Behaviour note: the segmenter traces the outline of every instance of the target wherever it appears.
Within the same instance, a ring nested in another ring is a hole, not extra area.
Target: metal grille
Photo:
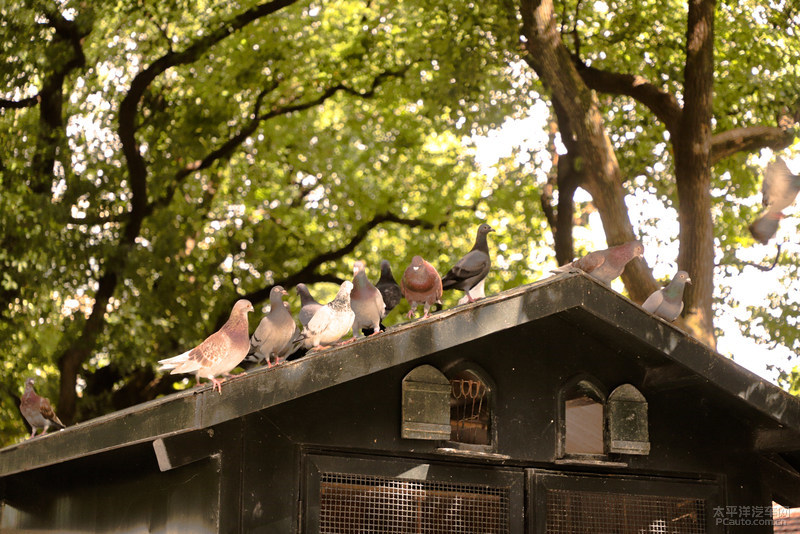
[[[363,534],[367,533],[432,534],[507,534],[509,530],[509,488],[492,486],[441,482],[419,481],[374,476],[332,473],[322,473],[320,487],[320,534]]]
[[[473,379],[451,379],[451,440],[462,443],[490,445],[489,426],[490,417],[488,399],[488,389],[482,381]]]
[[[558,534],[585,534],[590,533],[617,534],[706,534],[705,500],[701,499],[676,497],[563,490],[547,490],[547,533]]]

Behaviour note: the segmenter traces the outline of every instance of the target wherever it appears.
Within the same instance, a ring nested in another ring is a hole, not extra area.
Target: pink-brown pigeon
[[[47,432],[51,425],[58,429],[63,429],[65,426],[56,415],[48,399],[37,394],[34,389],[34,378],[28,378],[25,383],[25,390],[21,399],[20,410],[23,416],[32,428],[32,432],[29,438],[30,439],[36,436],[38,429],[43,429],[42,436]]]
[[[594,251],[577,260],[559,267],[552,271],[558,273],[571,272],[577,269],[608,285],[613,280],[621,275],[628,262],[643,255],[643,246],[640,241],[636,240],[598,251]]]
[[[421,304],[425,305],[423,318],[428,317],[430,308],[434,303],[440,303],[443,291],[441,278],[436,269],[419,255],[413,257],[411,263],[404,273],[401,282],[401,288],[404,296],[411,307],[406,317],[411,318],[415,315],[417,306]]]
[[[247,356],[250,346],[248,319],[247,313],[254,311],[252,304],[248,300],[242,299],[236,302],[226,323],[216,332],[212,334],[196,347],[180,355],[159,361],[160,370],[171,370],[171,374],[195,372],[198,385],[201,378],[207,378],[212,382],[213,388],[221,393],[221,384],[225,379],[217,379],[217,375],[227,375]]]

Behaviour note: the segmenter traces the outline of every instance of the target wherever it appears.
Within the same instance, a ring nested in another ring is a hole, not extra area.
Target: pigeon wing
[[[602,251],[594,251],[575,261],[570,265],[581,270],[586,273],[590,273],[605,263],[606,258]]]
[[[657,290],[650,295],[644,302],[642,305],[643,309],[652,314],[657,310],[664,300],[664,295],[662,290]]]

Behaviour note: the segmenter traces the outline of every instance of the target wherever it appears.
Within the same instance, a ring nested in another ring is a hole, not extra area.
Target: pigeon
[[[215,378],[221,374],[228,375],[248,354],[250,347],[248,319],[247,313],[255,310],[249,300],[241,299],[236,302],[226,323],[216,332],[212,334],[196,347],[180,355],[159,361],[160,370],[171,370],[171,374],[195,372],[198,385],[201,377],[209,379],[213,383],[212,391],[217,389],[221,395],[221,384],[224,379]]]
[[[443,290],[441,277],[433,266],[418,255],[413,257],[411,263],[405,271],[401,280],[401,291],[411,307],[407,315],[408,319],[414,317],[418,304],[424,304],[424,318],[428,318],[430,307],[436,303],[440,303]]]
[[[39,429],[43,429],[41,436],[48,432],[49,426],[53,426],[62,430],[65,426],[56,415],[48,399],[40,396],[34,390],[34,378],[28,378],[25,383],[25,390],[21,398],[20,411],[32,429],[32,433],[28,439],[35,437]]]
[[[684,307],[683,296],[685,285],[692,282],[687,272],[679,270],[667,286],[652,293],[645,301],[642,305],[643,309],[652,314],[671,322],[675,321],[682,311]]]
[[[298,318],[303,328],[305,328],[312,317],[322,306],[322,304],[315,300],[311,295],[306,285],[302,283],[296,285],[295,289],[301,300],[301,308],[298,315]]]
[[[582,271],[607,285],[613,280],[621,275],[628,262],[637,257],[643,257],[643,244],[636,239],[623,244],[598,251],[594,251],[577,260],[554,269],[553,272],[559,273],[572,272],[576,269]]]
[[[764,209],[759,217],[749,227],[750,232],[756,240],[763,244],[767,243],[776,233],[781,219],[786,216],[781,212],[792,204],[800,191],[800,175],[792,174],[785,162],[782,158],[778,157],[775,161],[770,163],[765,170],[762,188],[762,202]]]
[[[263,317],[250,339],[250,349],[246,360],[251,362],[260,363],[266,360],[268,367],[282,362],[289,354],[297,327],[295,322],[282,299],[289,294],[280,286],[274,286],[270,292],[270,312]]]
[[[400,287],[394,279],[389,261],[385,259],[381,261],[381,273],[380,278],[375,285],[382,295],[386,308],[386,315],[397,306],[403,297]]]
[[[335,298],[330,302],[322,307],[315,313],[301,333],[300,342],[307,348],[313,350],[321,346],[336,344],[351,328],[355,319],[355,315],[350,305],[350,295],[353,288],[352,282],[346,280],[341,286]]]
[[[470,290],[483,280],[487,275],[491,267],[491,263],[486,236],[490,232],[495,231],[488,224],[484,223],[478,227],[475,242],[471,250],[454,265],[442,279],[442,289],[459,289],[465,292],[468,302],[474,302],[474,298],[470,294]]]
[[[354,268],[353,288],[350,295],[350,304],[355,316],[352,326],[354,336],[359,337],[363,336],[362,328],[368,329],[372,327],[372,334],[379,333],[381,329],[380,321],[386,315],[386,307],[381,292],[367,279],[364,261],[355,261]]]

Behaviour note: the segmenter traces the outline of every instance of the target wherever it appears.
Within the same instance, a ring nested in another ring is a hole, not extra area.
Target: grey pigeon
[[[386,313],[386,307],[382,296],[379,290],[367,279],[364,261],[355,261],[354,268],[353,288],[350,295],[350,302],[354,315],[354,321],[352,325],[353,334],[357,337],[363,336],[361,329],[372,329],[372,334],[380,333],[380,322]]]
[[[385,259],[381,261],[381,273],[380,278],[376,284],[377,289],[381,292],[386,308],[386,315],[399,304],[403,297],[401,289],[394,278],[389,261]]]
[[[48,399],[40,396],[34,390],[34,378],[28,378],[25,383],[25,390],[21,399],[20,410],[23,416],[32,428],[32,432],[29,439],[35,437],[38,429],[43,429],[42,436],[47,432],[50,426],[54,426],[58,429],[63,429],[65,426],[56,415]]]
[[[260,363],[266,360],[268,366],[280,363],[288,356],[297,328],[296,324],[282,299],[289,294],[280,286],[274,286],[270,292],[270,312],[263,317],[250,339],[250,350],[246,359],[248,361]]]
[[[792,204],[800,191],[800,175],[793,175],[782,158],[778,157],[775,161],[770,163],[765,170],[762,186],[762,202],[764,209],[759,217],[749,227],[750,232],[757,241],[766,244],[776,233],[781,219],[786,216],[781,212]]]
[[[577,269],[608,285],[613,280],[620,276],[628,262],[635,258],[643,256],[643,244],[636,239],[623,244],[598,251],[591,252],[579,259],[552,270],[557,273],[572,272]]]
[[[302,332],[300,338],[305,347],[313,350],[320,346],[336,344],[352,327],[355,315],[350,305],[350,294],[353,288],[352,282],[346,280],[341,286],[335,298],[330,302],[319,309],[310,320]]]
[[[442,280],[435,268],[421,257],[417,255],[412,258],[412,262],[406,269],[401,280],[401,291],[411,307],[407,315],[408,319],[413,317],[419,304],[424,304],[424,318],[428,317],[430,308],[434,303],[440,303],[443,291]]]
[[[221,395],[221,384],[224,379],[217,379],[216,376],[223,374],[227,375],[247,356],[250,346],[248,319],[247,313],[253,311],[253,305],[247,300],[242,299],[236,302],[226,323],[216,332],[212,334],[196,347],[180,355],[159,361],[160,370],[171,370],[171,374],[195,372],[198,385],[201,377],[209,379],[213,385],[212,390],[218,390]]]
[[[442,289],[459,289],[465,292],[468,302],[475,302],[470,294],[470,290],[483,280],[491,269],[491,262],[487,241],[487,234],[494,231],[488,224],[484,223],[478,227],[475,242],[471,250],[454,265],[442,279]]]
[[[683,298],[684,289],[687,282],[691,284],[691,280],[687,272],[682,270],[677,272],[669,284],[665,287],[656,291],[649,296],[642,305],[643,309],[650,313],[666,320],[672,322],[680,315],[684,307]]]
[[[301,300],[301,308],[298,314],[298,319],[303,327],[306,327],[313,316],[322,306],[322,304],[315,300],[309,291],[306,285],[302,283],[296,285],[295,289]]]

